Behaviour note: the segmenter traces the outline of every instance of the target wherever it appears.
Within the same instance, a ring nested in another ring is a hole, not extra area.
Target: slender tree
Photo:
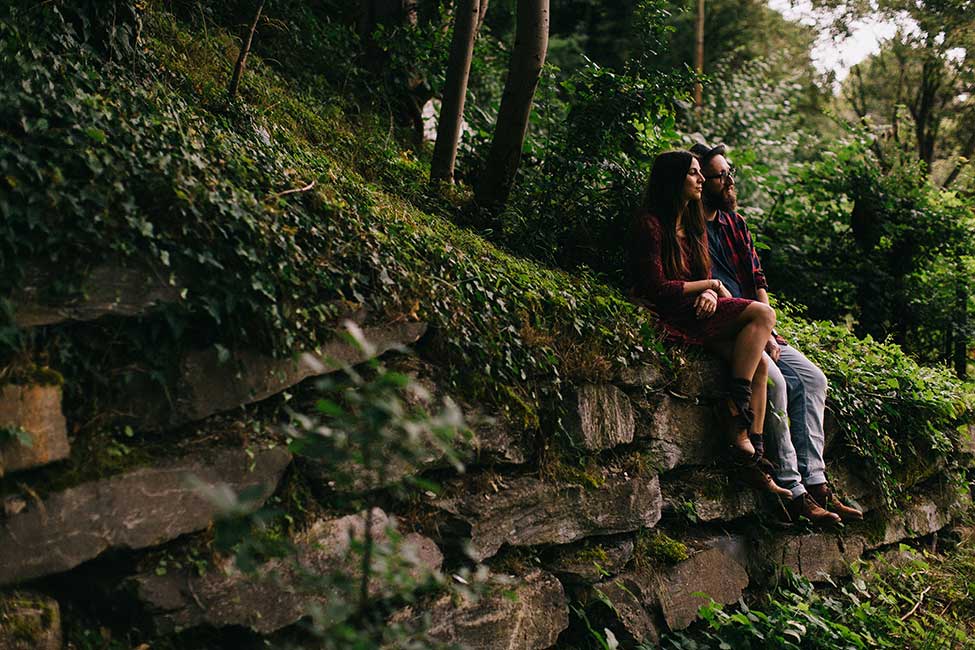
[[[261,0],[254,18],[252,22],[247,36],[242,44],[238,58],[236,62],[228,89],[228,96],[231,101],[235,98],[241,79],[246,62],[259,21],[265,5],[265,0]]]
[[[959,256],[956,260],[956,275],[958,279],[955,285],[955,300],[953,322],[950,327],[953,341],[953,348],[949,352],[957,376],[961,379],[968,379],[968,354],[969,344],[972,339],[968,314],[969,288],[963,259]]]
[[[431,181],[451,181],[453,177],[457,148],[463,120],[463,115],[475,37],[483,15],[480,10],[482,3],[486,9],[487,0],[457,0],[454,28],[437,132],[437,136],[431,166]]]
[[[478,205],[496,213],[506,203],[519,165],[534,95],[547,53],[549,26],[549,0],[518,0],[516,22],[516,38],[491,147],[485,167],[477,184],[475,198]]]
[[[484,21],[489,2],[488,0],[480,0],[479,4],[478,15],[478,20],[476,28],[476,32],[480,33],[479,32],[482,25]]]
[[[703,74],[704,66],[704,53],[705,11],[704,0],[698,0],[697,5],[697,12],[695,28],[695,70],[699,75]],[[699,113],[703,102],[701,81],[695,82],[694,95],[695,106]]]

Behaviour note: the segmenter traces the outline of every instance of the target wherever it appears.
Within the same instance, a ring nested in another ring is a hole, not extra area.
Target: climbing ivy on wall
[[[160,9],[145,15],[144,46],[135,60],[109,62],[52,9],[17,5],[0,28],[0,255],[0,287],[5,295],[18,286],[31,266],[58,270],[54,292],[74,293],[84,268],[111,259],[152,267],[185,289],[181,302],[153,316],[156,330],[141,321],[127,339],[140,355],[160,354],[161,342],[252,346],[287,354],[330,337],[337,301],[367,304],[382,318],[424,320],[432,326],[426,346],[464,381],[465,393],[512,409],[535,427],[542,407],[560,400],[566,382],[611,378],[615,367],[666,361],[651,315],[626,302],[620,293],[585,274],[567,274],[506,254],[476,235],[416,206],[447,207],[424,196],[425,161],[398,148],[381,122],[367,115],[352,118],[339,94],[325,86],[308,89],[255,56],[237,102],[226,103],[226,56],[234,43],[223,30],[196,31]],[[791,317],[789,331],[832,378],[831,402],[850,452],[866,460],[885,495],[895,494],[900,471],[915,454],[947,452],[954,428],[971,415],[958,383],[941,371],[920,368],[895,347],[853,337],[840,329]],[[3,333],[8,352],[21,344],[21,336]]]

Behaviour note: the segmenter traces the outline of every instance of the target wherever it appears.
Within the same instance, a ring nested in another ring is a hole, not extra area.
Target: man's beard
[[[702,195],[702,202],[707,209],[716,209],[728,212],[734,212],[737,207],[737,200],[736,189],[734,185],[723,185],[720,191],[715,192],[705,189]]]

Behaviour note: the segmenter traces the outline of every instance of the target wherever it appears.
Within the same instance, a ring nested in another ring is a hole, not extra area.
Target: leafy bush
[[[664,638],[661,646],[670,650],[741,649],[781,648],[790,650],[891,648],[906,649],[971,647],[973,641],[971,583],[975,576],[971,538],[944,556],[918,553],[903,545],[894,563],[879,560],[871,564],[854,564],[852,582],[847,586],[816,588],[804,578],[787,573],[784,582],[759,603],[750,608],[741,601],[734,611],[729,611],[713,601],[699,610],[704,622],[688,632],[671,634]]]
[[[587,60],[564,79],[554,67],[548,65],[540,83],[520,169],[509,205],[489,237],[514,253],[569,270],[585,266],[600,273],[614,283],[623,281],[626,230],[639,200],[654,155],[677,141],[672,99],[684,94],[691,78],[682,71],[658,71],[650,65],[655,47],[662,47],[666,13],[661,2],[646,0],[639,3],[631,28],[642,36],[644,49],[619,71],[603,67]],[[478,111],[472,120],[475,137],[463,164],[469,171],[482,168],[493,129],[493,110]]]
[[[653,359],[660,346],[647,318],[613,291],[584,276],[568,276],[504,254],[477,237],[424,213],[372,185],[415,187],[423,183],[423,171],[366,121],[355,136],[332,107],[298,91],[254,57],[242,93],[248,103],[228,107],[224,101],[227,35],[191,33],[166,13],[146,17],[150,61],[138,71],[108,63],[80,42],[57,14],[39,8],[13,11],[14,20],[0,25],[1,122],[12,127],[0,132],[0,176],[7,189],[0,198],[0,281],[7,292],[21,283],[27,264],[58,265],[66,293],[77,289],[75,276],[93,260],[117,259],[158,268],[187,286],[183,302],[165,312],[166,325],[129,332],[144,354],[159,357],[161,341],[182,342],[191,330],[196,344],[246,345],[287,353],[323,342],[338,298],[368,304],[388,318],[425,319],[436,333],[431,342],[451,367],[479,370],[467,375],[474,393],[536,412],[544,393],[559,394],[562,381],[596,367]],[[316,180],[313,190],[281,195]]]
[[[779,329],[788,340],[825,371],[829,381],[828,408],[834,413],[844,447],[865,464],[863,475],[879,488],[887,503],[892,504],[899,493],[909,485],[908,476],[917,466],[918,458],[932,464],[938,459],[947,460],[952,451],[955,423],[971,419],[975,402],[946,368],[920,366],[894,344],[877,342],[869,338],[859,339],[843,326],[825,321],[807,321],[794,316],[794,309],[778,301],[776,305]]]
[[[782,55],[771,59],[755,59],[739,65],[721,64],[712,72],[705,89],[708,98],[699,113],[687,104],[679,114],[681,131],[702,135],[708,143],[726,143],[729,147],[729,157],[739,172],[736,185],[743,214],[747,217],[769,209],[775,201],[776,180],[786,176],[791,165],[808,157],[810,152],[822,146],[821,130],[823,119],[816,119],[816,113],[803,106],[806,89],[802,84],[802,70],[794,70],[784,78],[775,70],[785,68]]]
[[[233,556],[236,566],[257,581],[276,579],[274,574],[260,569],[269,558],[278,558],[280,567],[301,578],[296,584],[309,600],[310,629],[323,649],[357,647],[402,647],[445,648],[455,647],[426,638],[422,620],[389,620],[390,604],[413,603],[423,590],[455,590],[438,571],[419,571],[424,566],[392,519],[385,523],[375,520],[379,497],[374,490],[383,484],[388,467],[414,462],[435,448],[453,460],[458,469],[463,470],[453,441],[463,428],[463,416],[454,404],[432,405],[433,414],[415,405],[416,396],[429,397],[405,375],[388,371],[374,359],[364,374],[347,367],[343,381],[328,378],[316,381],[314,406],[309,413],[294,412],[286,431],[293,453],[322,465],[333,480],[329,484],[343,510],[362,515],[362,531],[349,528],[350,544],[344,554],[333,559],[328,573],[310,571],[301,548],[276,529],[281,514],[269,506],[259,509],[242,507],[250,496],[245,492],[238,495],[228,486],[203,488],[223,514],[216,523],[214,545],[218,551]],[[353,324],[349,330],[356,344],[366,350],[371,344]],[[439,489],[436,485],[416,479],[416,485],[404,486],[405,496],[413,489]],[[468,578],[468,593],[479,588],[474,572],[461,568],[461,573]],[[316,601],[323,594],[329,595],[325,602]]]
[[[953,329],[955,317],[971,297],[967,296],[959,306],[956,288],[968,286],[970,258],[975,248],[975,223],[971,205],[953,194],[930,187],[916,166],[901,166],[885,174],[860,136],[856,132],[853,139],[811,162],[797,166],[773,188],[775,203],[764,218],[752,222],[769,248],[762,256],[771,285],[789,299],[805,304],[813,317],[852,322],[855,332],[883,340],[888,336],[924,360],[944,359],[945,334]],[[917,291],[930,288],[933,279],[943,283],[941,290],[918,296]],[[945,322],[946,313],[954,316]]]

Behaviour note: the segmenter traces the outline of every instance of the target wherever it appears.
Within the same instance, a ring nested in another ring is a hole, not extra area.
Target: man
[[[827,383],[825,375],[799,351],[790,346],[774,333],[766,345],[770,385],[765,428],[777,450],[778,469],[774,472],[777,483],[790,491],[792,497],[787,509],[793,521],[804,517],[817,524],[826,525],[862,519],[862,512],[839,501],[828,485],[823,457],[824,438],[823,423]],[[705,180],[702,195],[713,278],[721,280],[734,296],[756,300],[768,304],[767,282],[746,224],[738,212],[734,173],[725,156],[725,145],[711,147],[699,142],[690,149],[699,158]]]

